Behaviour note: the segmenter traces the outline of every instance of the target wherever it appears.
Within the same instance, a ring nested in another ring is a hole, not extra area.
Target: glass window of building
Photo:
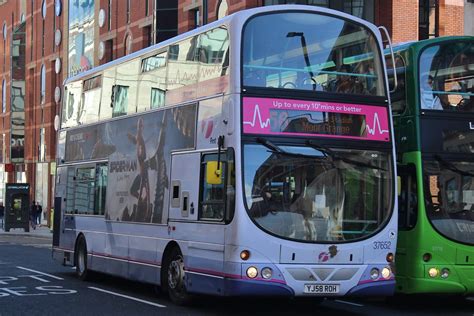
[[[46,0],[43,0],[42,4],[42,8],[41,11],[43,19],[47,18],[46,17],[47,11],[47,5]]]
[[[6,82],[7,81],[3,80],[2,85],[2,112],[5,113],[6,111]]]
[[[431,38],[439,36],[439,7],[438,0],[419,0],[419,40]]]
[[[127,114],[128,104],[128,93],[129,87],[127,86],[115,85],[113,89],[113,110],[112,117],[116,117],[120,116],[125,115]]]
[[[140,112],[154,108],[164,106],[166,86],[166,75],[167,71],[166,66],[168,53],[165,51],[152,56],[147,57],[142,60],[140,77],[137,83],[138,85],[137,105],[138,109],[137,111]]]
[[[46,90],[46,71],[44,63],[41,67],[40,74],[40,88],[41,104],[44,104],[45,100]]]
[[[223,17],[228,15],[228,5],[227,0],[221,0],[217,8],[217,19],[221,19]]]
[[[342,11],[374,23],[374,15],[375,7],[374,0],[265,0],[264,5],[266,6],[270,5],[287,4],[302,4],[320,6]]]

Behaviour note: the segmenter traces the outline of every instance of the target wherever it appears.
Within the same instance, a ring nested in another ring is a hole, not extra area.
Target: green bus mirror
[[[219,164],[219,169],[218,166],[218,162],[216,161],[209,161],[207,162],[206,173],[206,182],[207,184],[216,185],[222,184],[222,163]]]

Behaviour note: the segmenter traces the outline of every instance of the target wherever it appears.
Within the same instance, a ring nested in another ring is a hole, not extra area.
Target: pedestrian
[[[36,206],[36,212],[37,210],[36,215],[37,215],[36,217],[38,226],[39,225],[41,225],[41,218],[43,210],[41,204],[38,202]]]
[[[31,227],[34,229],[36,229],[36,225],[37,209],[35,201],[33,199],[32,204],[30,210],[30,219]]]
[[[3,227],[4,222],[3,217],[4,219],[4,207],[3,202],[0,202],[0,217],[1,225],[0,227]]]

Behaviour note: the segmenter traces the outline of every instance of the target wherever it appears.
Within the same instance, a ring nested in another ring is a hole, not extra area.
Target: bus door
[[[189,290],[193,292],[193,287],[205,293],[212,294],[221,294],[223,289],[223,282],[222,278],[207,277],[201,273],[191,273],[193,272],[206,271],[212,275],[222,275],[224,258],[224,211],[225,205],[217,198],[225,195],[225,187],[222,177],[213,177],[207,174],[210,167],[209,174],[214,172],[217,165],[217,153],[192,153],[176,154],[172,156],[169,221],[171,228],[171,239],[180,240],[187,244],[186,251],[182,249],[186,268],[190,272],[187,277]],[[222,160],[220,164],[221,168],[219,172],[225,172],[225,152],[221,154]]]

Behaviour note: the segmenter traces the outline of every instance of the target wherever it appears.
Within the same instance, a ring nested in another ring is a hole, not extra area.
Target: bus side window
[[[416,181],[416,167],[412,164],[407,165],[398,165],[399,189],[399,201],[398,205],[399,209],[399,228],[402,230],[409,230],[415,227],[417,221],[418,207],[417,182]]]
[[[95,182],[94,189],[95,189],[94,200],[95,205],[94,206],[94,215],[104,215],[105,213],[106,193],[107,189],[108,171],[108,166],[105,162],[104,164],[96,164]]]

